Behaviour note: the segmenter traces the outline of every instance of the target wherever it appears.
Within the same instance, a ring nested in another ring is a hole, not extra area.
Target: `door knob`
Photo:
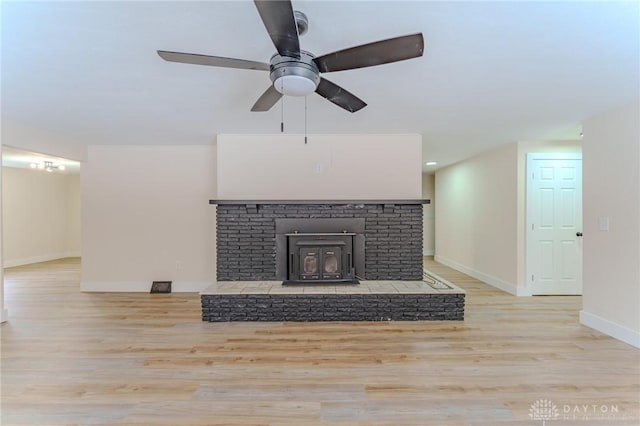
[[[581,232],[576,232],[576,236],[578,237],[582,237],[583,235],[583,233]]]

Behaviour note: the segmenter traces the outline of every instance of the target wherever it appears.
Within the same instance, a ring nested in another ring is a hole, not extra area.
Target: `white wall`
[[[517,144],[514,143],[488,152],[437,171],[435,178],[435,191],[437,198],[435,205],[436,227],[435,236],[436,260],[504,290],[515,294],[517,286]]]
[[[435,174],[425,174],[422,175],[422,199],[428,199],[432,202],[423,206],[423,255],[428,256],[435,255]]]
[[[8,312],[4,306],[4,286],[3,267],[0,267],[0,323],[4,322],[8,320]],[[3,265],[4,260],[3,253],[3,237],[2,214],[2,194],[0,193],[0,265]],[[3,180],[3,176],[2,167],[0,167],[0,192],[2,188]],[[2,146],[0,143],[0,159],[2,152]]]
[[[580,316],[580,322],[640,348],[640,147],[640,109],[638,103],[593,118],[584,122],[583,157],[584,253],[583,309]],[[598,222],[608,217],[609,231],[601,230]]]
[[[89,146],[88,161],[83,166],[81,181],[82,195],[82,253],[83,257],[81,289],[85,291],[149,291],[152,281],[173,280],[173,291],[199,291],[215,281],[215,207],[208,204],[208,200],[216,198],[216,146]]]
[[[69,251],[75,253],[81,253],[81,198],[80,175],[76,175],[73,179],[69,179],[67,183],[67,189],[69,197],[68,201],[67,218],[67,234],[69,247]]]
[[[421,135],[309,135],[306,146],[302,135],[219,135],[217,139],[218,149],[218,195],[219,199],[252,200],[296,200],[323,199],[327,200],[368,199],[419,199],[421,195]]]
[[[4,267],[8,267],[80,255],[80,233],[79,176],[56,173],[49,173],[38,170],[3,167],[3,209]]]

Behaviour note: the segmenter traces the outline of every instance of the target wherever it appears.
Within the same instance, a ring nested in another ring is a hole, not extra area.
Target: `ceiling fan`
[[[423,35],[419,33],[379,41],[342,50],[316,57],[312,54],[300,49],[299,36],[308,30],[308,19],[302,12],[294,11],[290,0],[254,0],[256,8],[277,51],[271,58],[269,63],[222,57],[159,50],[158,53],[165,61],[221,67],[269,71],[272,84],[260,97],[250,111],[268,111],[283,95],[304,96],[315,92],[341,108],[353,113],[365,107],[366,103],[356,96],[339,86],[320,76],[320,73],[348,70],[395,62],[422,56],[424,47]]]

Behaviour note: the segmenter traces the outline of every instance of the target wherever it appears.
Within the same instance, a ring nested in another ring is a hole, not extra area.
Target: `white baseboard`
[[[514,295],[518,295],[517,289],[517,285],[483,273],[467,267],[452,260],[435,255],[434,260],[447,266],[488,284],[499,289]]]
[[[81,292],[140,292],[149,293],[151,288],[151,282],[142,282],[138,281],[124,282],[120,281],[116,282],[91,282],[81,281],[80,288]],[[172,282],[172,293],[199,292],[205,289],[211,285],[213,281],[207,281],[205,282]]]
[[[580,313],[580,323],[586,326],[601,332],[616,339],[640,349],[640,332],[629,328],[588,312],[581,310]]]
[[[435,250],[433,249],[423,249],[423,256],[433,256],[435,254]]]
[[[79,257],[81,256],[80,252],[66,252],[64,253],[52,254],[36,256],[26,258],[9,260],[3,258],[3,267],[6,268],[19,266],[43,262],[60,259],[72,257]]]
[[[0,310],[0,323],[3,323],[7,321],[8,319],[8,311],[5,307],[4,309]]]

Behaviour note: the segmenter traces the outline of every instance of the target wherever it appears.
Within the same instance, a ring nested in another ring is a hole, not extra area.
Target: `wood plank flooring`
[[[548,425],[636,425],[640,423],[640,351],[578,324],[581,297],[514,297],[427,259],[426,267],[467,291],[465,322],[317,323],[205,323],[200,320],[199,294],[80,293],[80,264],[78,258],[5,269],[5,302],[11,320],[1,326],[2,360],[1,425],[73,425],[77,424],[180,425],[541,425],[546,418]],[[539,400],[548,400],[558,411],[532,415],[531,406]]]

